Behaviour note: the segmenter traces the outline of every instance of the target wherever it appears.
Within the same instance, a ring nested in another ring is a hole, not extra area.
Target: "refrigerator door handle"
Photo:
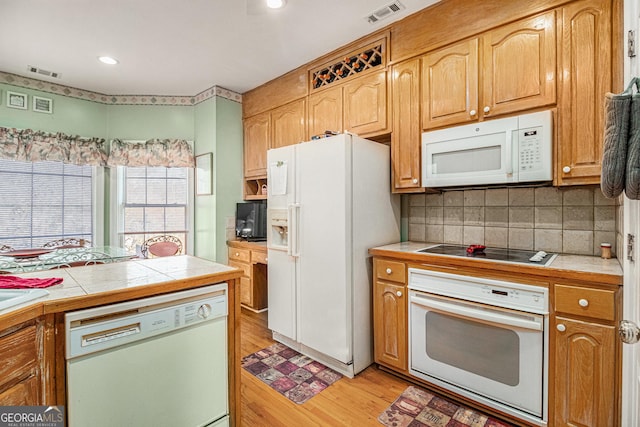
[[[294,231],[294,224],[292,219],[293,217],[292,212],[294,207],[295,206],[291,204],[287,206],[287,222],[288,226],[287,239],[287,255],[292,256],[293,254],[293,249],[292,244],[293,238],[292,238]]]
[[[289,219],[288,248],[288,254],[294,257],[299,257],[298,232],[298,224],[300,205],[296,203],[296,204],[289,205],[288,210]]]

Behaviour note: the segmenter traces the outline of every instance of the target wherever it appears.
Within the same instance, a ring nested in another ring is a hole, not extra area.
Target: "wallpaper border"
[[[193,106],[213,97],[218,96],[235,102],[242,103],[242,95],[218,86],[213,86],[193,96],[151,95],[108,95],[80,89],[5,72],[0,71],[0,83],[4,83],[23,88],[27,88],[74,98],[111,105],[153,105],[176,106]]]

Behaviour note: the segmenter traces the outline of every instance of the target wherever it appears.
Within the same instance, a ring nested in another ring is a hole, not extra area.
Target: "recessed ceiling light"
[[[115,65],[119,63],[119,61],[114,58],[107,56],[101,56],[97,59],[101,62],[105,64],[111,65]]]
[[[284,7],[286,3],[286,0],[266,0],[267,6],[270,8],[276,9]]]

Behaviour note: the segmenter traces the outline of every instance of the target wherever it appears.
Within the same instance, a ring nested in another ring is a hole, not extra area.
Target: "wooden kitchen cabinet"
[[[555,401],[555,426],[594,426],[603,427],[617,425],[614,421],[616,395],[615,342],[617,334],[615,326],[596,324],[563,317],[556,317],[556,325],[566,328],[563,332],[556,332]]]
[[[43,322],[38,319],[8,329],[0,332],[0,386],[0,406],[41,405],[45,404],[43,373],[44,369],[43,345],[44,329]]]
[[[270,113],[267,112],[248,118],[244,120],[244,174],[245,178],[254,177],[266,177],[266,154],[269,147],[271,129],[270,120]]]
[[[309,137],[322,134],[327,130],[331,131],[342,132],[344,128],[343,121],[343,90],[341,86],[336,86],[313,93],[308,98],[308,119]]]
[[[478,39],[474,38],[427,54],[422,59],[422,129],[428,129],[474,121],[478,119]]]
[[[555,12],[551,11],[546,13],[509,24],[490,31],[482,36],[482,59],[481,64],[482,84],[482,117],[489,117],[556,104],[556,25]]]
[[[267,250],[265,245],[257,243],[240,241],[228,241],[228,264],[242,270],[243,274],[240,280],[240,302],[242,306],[256,312],[261,312],[267,309],[268,302],[267,265]]]
[[[244,123],[244,199],[266,199],[266,195],[262,195],[261,187],[266,184],[267,166],[267,162],[266,158],[269,145],[271,131],[270,114],[271,113],[267,112],[245,119]]]
[[[616,404],[620,387],[617,379],[619,342],[616,331],[616,292],[612,290],[598,289],[564,285],[555,285],[555,309],[558,314],[555,319],[555,373],[554,377],[555,397],[550,403],[555,417],[555,426],[593,426],[604,427],[617,425],[618,411]]]
[[[506,25],[484,33],[480,37],[466,40],[426,54],[422,59],[422,129],[429,129],[459,124],[555,104],[556,100],[556,59],[555,12],[550,12]],[[479,63],[479,48],[483,52]]]
[[[382,134],[388,132],[387,109],[387,91],[386,74],[385,70],[349,80],[347,83],[318,91],[309,95],[309,110],[308,114],[309,132],[309,138],[315,135],[323,134],[326,130],[341,132],[347,131],[364,137]]]
[[[345,84],[343,88],[343,97],[344,127],[346,131],[362,136],[369,136],[388,132],[387,113],[387,81],[386,72],[384,70],[354,79]]]
[[[374,360],[378,363],[402,372],[406,372],[408,368],[407,341],[407,309],[407,296],[405,263],[380,259],[374,259],[374,272],[375,278],[373,294],[374,340]]]
[[[275,109],[244,119],[244,200],[267,199],[267,194],[263,194],[262,187],[267,184],[267,149],[276,148],[294,144],[306,140],[306,127],[305,120],[306,99],[303,98]]]
[[[305,120],[306,112],[306,99],[303,98],[272,110],[271,115],[271,127],[272,131],[269,148],[276,148],[296,144],[307,140]]]
[[[561,39],[559,60],[560,80],[560,98],[557,121],[558,129],[557,135],[558,139],[556,161],[556,185],[598,184],[600,180],[604,127],[604,94],[614,91],[612,63],[615,46],[613,42],[612,22],[613,16],[611,0],[586,0],[568,4],[560,9]]]
[[[391,136],[392,187],[394,192],[411,192],[422,191],[421,182],[421,143],[420,120],[420,59],[416,58],[396,64],[391,69],[393,131]]]

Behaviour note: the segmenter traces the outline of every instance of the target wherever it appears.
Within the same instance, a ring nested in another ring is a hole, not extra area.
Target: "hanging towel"
[[[604,108],[605,112],[604,135],[604,142],[601,177],[601,189],[606,198],[614,198],[621,194],[625,187],[625,173],[627,166],[627,155],[629,134],[630,112],[631,99],[632,88],[636,81],[634,78],[627,89],[621,94],[606,93]]]
[[[626,167],[626,177],[625,192],[627,197],[635,200],[640,199],[640,93],[637,91],[632,95],[630,113],[630,123],[628,149]],[[634,78],[627,90],[629,91],[635,83],[637,90],[640,89],[640,78]]]
[[[0,275],[0,289],[13,289],[36,288],[43,288],[48,287],[59,284],[63,283],[63,278],[25,278],[14,276]]]

